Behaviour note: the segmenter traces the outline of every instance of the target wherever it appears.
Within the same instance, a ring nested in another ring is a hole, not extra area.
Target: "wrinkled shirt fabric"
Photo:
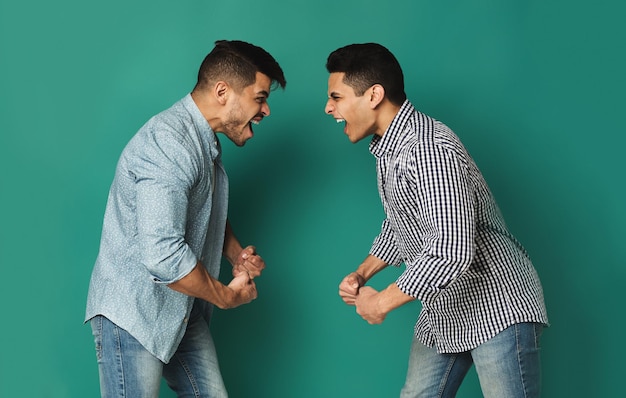
[[[534,267],[524,248],[509,231],[491,192],[477,166],[457,136],[444,124],[420,112],[407,99],[382,137],[374,136],[369,148],[376,159],[378,188],[386,216],[369,253],[391,265],[398,266],[404,263],[406,267],[395,283],[403,292],[421,301],[422,308],[415,327],[415,335],[425,346],[434,347],[441,353],[463,352],[473,349],[513,324],[525,322],[548,323],[541,283]]]
[[[215,134],[189,94],[168,109],[151,118],[129,142],[121,154],[110,189],[104,217],[100,248],[91,276],[86,309],[85,322],[97,315],[102,315],[127,331],[151,353],[167,364],[184,335],[191,310],[194,304],[194,298],[171,289],[166,285],[184,278],[200,260],[214,278],[219,276],[227,214],[228,182],[221,160],[221,147]],[[195,304],[200,307],[208,323],[213,305],[198,299]]]

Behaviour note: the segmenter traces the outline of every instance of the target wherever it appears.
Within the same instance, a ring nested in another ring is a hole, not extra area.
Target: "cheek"
[[[352,124],[356,124],[358,121],[358,113],[356,112],[355,111],[353,107],[345,107],[342,111],[342,115],[346,120],[346,121],[351,123]]]
[[[350,114],[349,107],[344,105],[345,104],[338,104],[340,105],[335,105],[335,113],[345,119],[347,119],[348,118]]]
[[[261,104],[260,104],[255,101],[248,104],[245,109],[246,109],[246,114],[251,115],[250,119],[251,118],[255,116],[261,112],[261,108],[262,108]]]

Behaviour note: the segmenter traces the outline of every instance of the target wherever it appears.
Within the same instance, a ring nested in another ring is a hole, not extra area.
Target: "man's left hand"
[[[251,279],[258,277],[265,268],[265,263],[263,259],[256,253],[256,248],[253,246],[248,246],[244,248],[238,256],[236,261],[233,267],[233,276],[237,277],[236,276],[243,272],[247,273]]]
[[[360,289],[355,301],[356,311],[360,316],[370,324],[379,324],[383,322],[386,317],[387,313],[382,310],[380,305],[379,296],[380,293],[368,286],[362,286]]]

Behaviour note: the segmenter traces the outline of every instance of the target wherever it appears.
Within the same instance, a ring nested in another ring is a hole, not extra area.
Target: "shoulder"
[[[178,101],[169,108],[157,114],[149,119],[138,131],[131,141],[131,142],[138,150],[175,151],[187,152],[193,149],[194,145],[193,134],[195,127],[192,116],[183,105],[182,101]]]
[[[156,174],[161,173],[168,175],[186,175],[186,178],[193,178],[190,174],[194,174],[198,170],[202,160],[202,154],[198,144],[194,138],[194,125],[188,113],[175,106],[154,116],[146,122],[129,142],[122,154],[122,161],[127,169],[137,172],[143,171]]]

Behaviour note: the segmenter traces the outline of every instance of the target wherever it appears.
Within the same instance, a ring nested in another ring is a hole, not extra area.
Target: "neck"
[[[379,105],[380,108],[378,112],[377,121],[377,129],[375,134],[382,137],[399,111],[402,106],[395,105],[388,101],[385,101]]]
[[[191,96],[194,102],[206,120],[213,131],[218,131],[221,126],[221,119],[217,110],[219,110],[218,104],[214,103],[210,95],[208,95],[202,91],[194,89],[191,93]]]

